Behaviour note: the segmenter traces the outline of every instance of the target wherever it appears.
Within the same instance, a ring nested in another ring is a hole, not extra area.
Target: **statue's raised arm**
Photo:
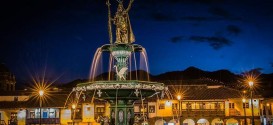
[[[135,0],[130,0],[129,4],[126,10],[128,12],[131,8],[132,4],[134,1]]]

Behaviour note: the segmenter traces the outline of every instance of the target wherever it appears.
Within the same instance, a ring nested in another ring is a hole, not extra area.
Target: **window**
[[[47,111],[43,111],[42,114],[42,118],[48,118],[48,112]]]
[[[186,107],[187,105],[187,109],[191,109],[191,103],[187,103]]]
[[[155,113],[155,106],[149,106],[149,113]]]
[[[134,112],[140,112],[140,107],[138,106],[134,106]]]
[[[160,109],[165,109],[165,104],[164,103],[160,103],[159,108]]]
[[[206,109],[206,104],[205,103],[201,103],[200,106],[201,109]]]
[[[104,113],[105,112],[105,108],[103,107],[97,107],[96,110],[97,113]]]
[[[178,108],[178,104],[177,103],[173,103],[172,106],[172,110],[177,110]]]
[[[16,95],[14,98],[14,101],[18,101],[18,97]]]
[[[234,109],[234,103],[229,103],[229,107],[230,109]]]
[[[249,103],[243,103],[243,108],[249,108]]]
[[[56,112],[49,112],[49,117],[51,118],[55,118],[56,116]]]
[[[30,118],[35,118],[35,112],[34,111],[30,111]]]
[[[141,111],[140,109],[141,112],[146,112],[147,114],[147,107],[148,106],[144,105],[144,109],[141,105],[140,107]]]
[[[220,109],[220,103],[215,103],[215,109]]]

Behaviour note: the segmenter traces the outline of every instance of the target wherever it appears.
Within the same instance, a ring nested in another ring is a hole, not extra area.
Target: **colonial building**
[[[15,89],[15,84],[16,82],[15,77],[4,64],[0,64],[0,91],[14,91]]]
[[[243,104],[242,97],[242,92],[229,88],[221,86],[193,85],[176,85],[172,86],[169,86],[169,93],[167,93],[163,96],[159,93],[148,99],[144,99],[143,101],[137,101],[134,106],[135,120],[140,120],[140,124],[144,120],[150,123],[148,125],[180,125],[178,124],[188,125],[244,125],[246,120],[246,124],[251,124],[252,112],[251,107],[252,103],[248,97]],[[84,94],[80,98],[78,104],[73,107],[74,99],[72,98],[79,95],[69,95],[69,91],[55,89],[50,91],[49,96],[39,106],[39,98],[32,93],[27,91],[16,91],[8,93],[0,93],[0,114],[1,124],[8,125],[18,124],[19,125],[32,125],[41,123],[48,125],[66,125],[70,124],[81,125],[98,125],[103,122],[103,118],[109,118],[110,114],[109,103],[102,101],[92,99],[92,95]],[[257,125],[261,124],[261,116],[266,119],[272,118],[272,111],[270,115],[269,109],[271,108],[272,100],[264,100],[258,96],[254,96],[253,102],[255,124]],[[178,94],[182,98],[177,99]]]
[[[169,124],[173,124],[177,125],[181,124],[186,125],[223,125],[241,125],[245,124],[245,118],[246,120],[246,124],[251,124],[252,113],[251,106],[252,104],[249,98],[247,98],[244,104],[242,100],[243,97],[241,92],[233,89],[221,86],[192,85],[181,86],[177,85],[175,86],[169,86],[173,99],[159,99],[155,101],[148,101],[147,107],[149,123],[152,125],[159,125],[164,123]],[[261,97],[255,96],[253,100],[254,114],[255,124],[261,124],[260,117],[260,106],[259,104],[262,99]],[[179,101],[176,97],[179,93],[182,97]]]
[[[273,110],[273,98],[266,98],[260,103],[261,111],[261,120],[263,124],[264,125],[273,125],[273,114],[272,116]]]

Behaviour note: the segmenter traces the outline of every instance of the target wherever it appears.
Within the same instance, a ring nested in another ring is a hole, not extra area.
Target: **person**
[[[114,24],[115,26],[116,24],[116,39],[115,43],[122,43],[126,44],[135,42],[135,38],[132,30],[129,17],[128,12],[129,11],[134,0],[130,0],[129,4],[127,8],[128,9],[124,9],[122,0],[117,2],[119,2],[118,6],[117,11],[115,14],[114,18],[112,20]]]

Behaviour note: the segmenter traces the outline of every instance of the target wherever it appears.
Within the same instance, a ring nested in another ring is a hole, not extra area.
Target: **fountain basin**
[[[73,88],[73,91],[77,91],[88,92],[95,94],[94,97],[107,100],[112,100],[116,99],[116,96],[120,101],[120,99],[131,100],[137,100],[141,98],[141,97],[144,98],[149,97],[153,95],[157,92],[165,91],[165,87],[163,83],[144,81],[133,80],[131,81],[98,81],[83,83],[78,84],[77,87]]]

